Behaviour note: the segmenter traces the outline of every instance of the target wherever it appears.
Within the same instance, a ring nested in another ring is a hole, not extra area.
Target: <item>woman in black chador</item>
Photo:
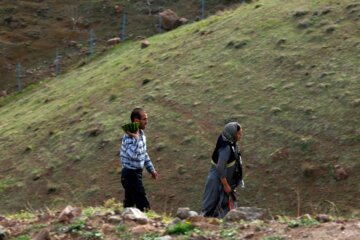
[[[242,163],[239,149],[236,143],[242,138],[242,129],[240,124],[236,122],[230,122],[224,126],[223,132],[218,138],[212,157],[211,167],[208,176],[203,196],[202,207],[202,215],[206,217],[214,217],[223,218],[234,205],[235,197],[234,191],[239,184],[243,186],[242,175]]]

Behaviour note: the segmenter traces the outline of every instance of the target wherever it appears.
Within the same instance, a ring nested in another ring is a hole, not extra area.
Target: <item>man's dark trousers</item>
[[[125,192],[124,207],[132,207],[136,206],[140,211],[148,210],[150,209],[150,205],[146,195],[142,180],[142,169],[138,169],[136,170],[124,168],[122,170],[121,181],[122,185],[124,188]]]

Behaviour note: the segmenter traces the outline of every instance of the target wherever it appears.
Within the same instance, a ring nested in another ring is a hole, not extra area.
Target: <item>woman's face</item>
[[[241,138],[243,133],[242,128],[238,131],[237,130],[236,137],[236,141],[239,141]]]

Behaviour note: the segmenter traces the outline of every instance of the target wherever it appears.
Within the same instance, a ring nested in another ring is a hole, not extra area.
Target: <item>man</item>
[[[146,141],[144,130],[148,122],[148,117],[144,110],[140,108],[135,108],[132,112],[130,117],[132,122],[139,122],[139,130],[135,133],[128,132],[123,136],[121,149],[120,152],[120,156],[122,165],[121,182],[125,192],[124,207],[132,207],[135,205],[140,211],[150,210],[150,205],[146,195],[142,180],[142,174],[144,166],[151,175],[153,179],[157,179],[158,175],[151,161],[147,152]]]

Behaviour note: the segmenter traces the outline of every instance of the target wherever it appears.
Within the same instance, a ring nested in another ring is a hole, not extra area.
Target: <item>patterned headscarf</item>
[[[232,143],[235,143],[236,141],[236,136],[238,129],[237,131],[238,125],[241,130],[241,125],[239,123],[235,122],[230,122],[225,125],[222,134],[223,138],[228,141]]]

